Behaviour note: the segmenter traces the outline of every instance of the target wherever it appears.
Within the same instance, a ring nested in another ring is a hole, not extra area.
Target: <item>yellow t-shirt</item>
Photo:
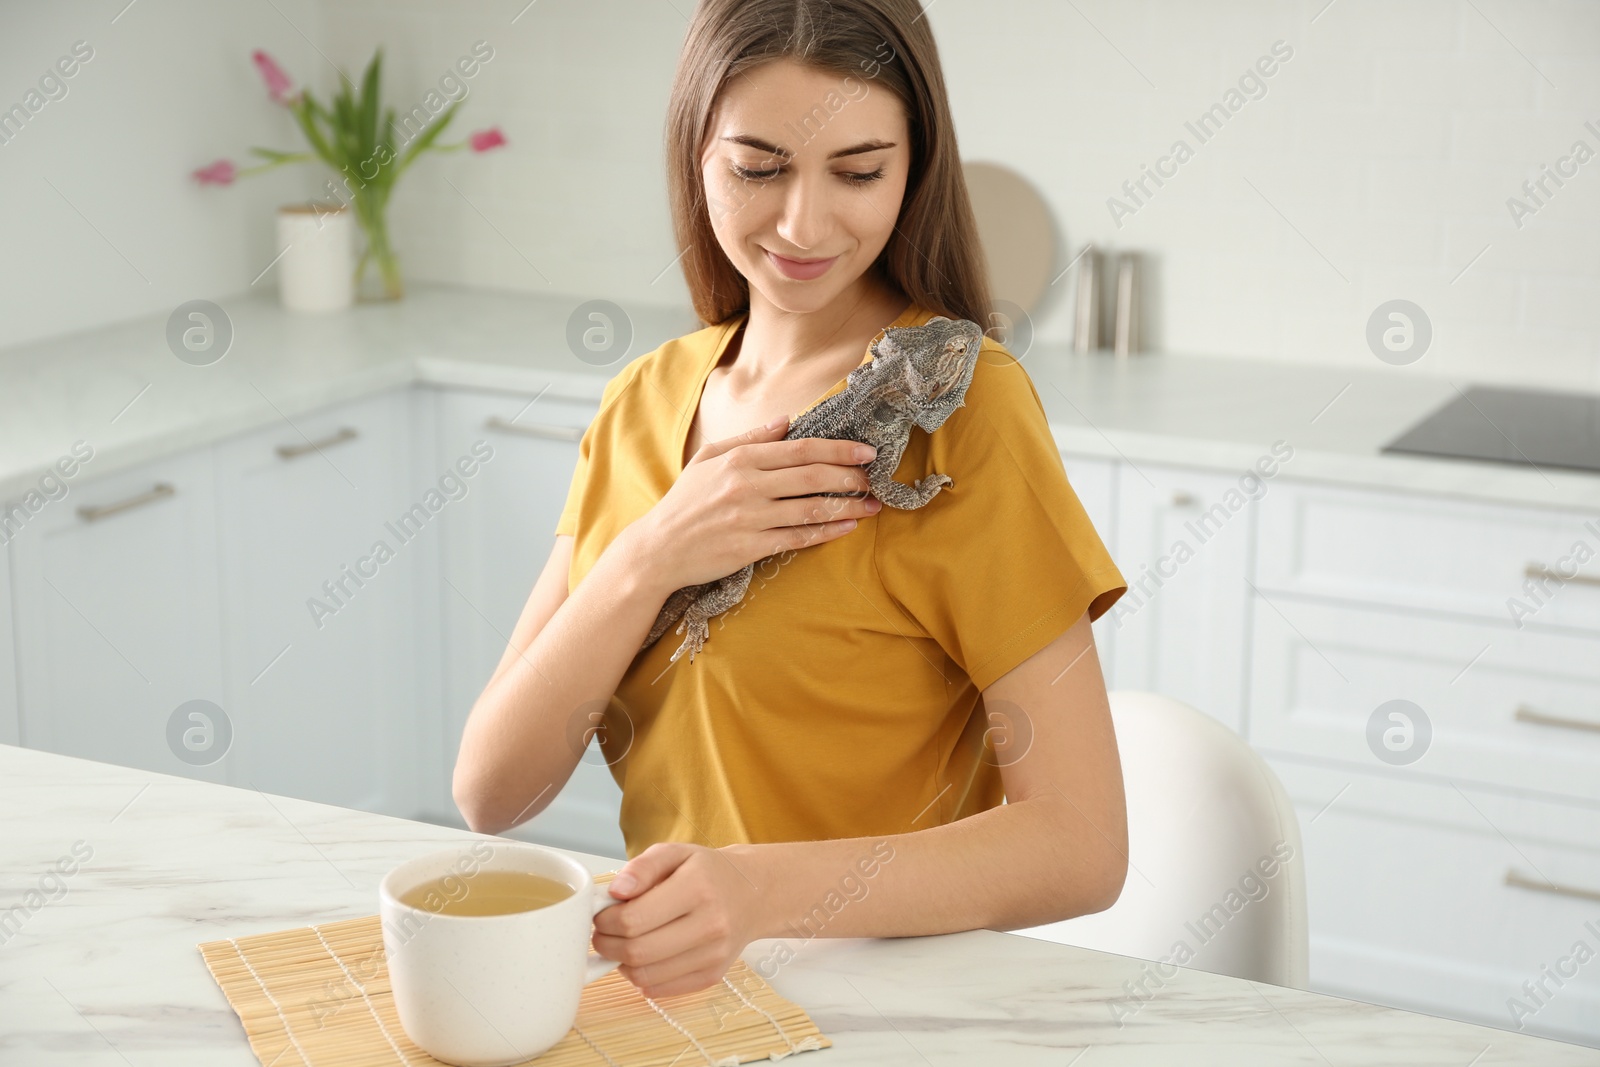
[[[1127,588],[1070,484],[1036,390],[1017,359],[987,336],[964,403],[932,435],[915,427],[895,477],[906,484],[937,471],[954,480],[920,510],[884,509],[836,540],[800,549],[785,564],[759,567],[742,604],[712,621],[704,651],[668,665],[682,638],[671,630],[630,663],[603,719],[602,750],[623,793],[620,821],[630,859],[656,841],[685,841],[709,846],[894,834],[951,822],[1001,804],[1004,793],[980,692],[1068,629],[1085,612],[1098,620]],[[575,589],[616,534],[655,505],[674,483],[704,384],[746,315],[671,341],[628,364],[607,384],[599,412],[581,440],[579,461],[556,532],[576,537],[568,590]],[[893,326],[921,325],[935,314],[913,303]],[[842,379],[816,402],[842,391]]]

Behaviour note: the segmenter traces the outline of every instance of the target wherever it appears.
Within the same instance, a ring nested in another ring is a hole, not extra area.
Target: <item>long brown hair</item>
[[[910,300],[939,314],[975,321],[988,328],[991,303],[985,263],[961,166],[948,99],[934,38],[917,0],[700,0],[686,35],[669,102],[665,136],[669,192],[675,233],[694,307],[702,322],[716,325],[749,308],[749,286],[720,247],[712,227],[700,162],[714,106],[726,80],[765,62],[788,56],[816,69],[878,83],[897,96],[905,108],[912,144],[910,171],[897,225],[871,271]]]

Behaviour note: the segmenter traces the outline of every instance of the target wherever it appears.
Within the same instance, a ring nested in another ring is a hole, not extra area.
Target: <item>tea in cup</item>
[[[563,1039],[576,1019],[583,987],[615,969],[619,963],[587,951],[595,914],[618,901],[578,861],[552,849],[529,844],[477,841],[467,847],[436,851],[399,865],[385,876],[379,887],[381,925],[391,985],[402,1028],[414,1043],[436,1059],[462,1067],[504,1067],[539,1055]]]

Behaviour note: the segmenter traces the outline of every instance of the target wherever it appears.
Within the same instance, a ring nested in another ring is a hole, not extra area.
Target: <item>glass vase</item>
[[[375,263],[382,286],[381,299],[398,300],[404,297],[404,286],[398,258],[390,239],[387,222],[387,192],[369,186],[354,193],[353,200],[356,218],[366,240],[366,247],[355,269],[355,287],[359,293],[368,261]]]

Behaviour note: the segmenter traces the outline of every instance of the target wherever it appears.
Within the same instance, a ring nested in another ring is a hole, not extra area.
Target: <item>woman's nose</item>
[[[828,231],[830,208],[826,192],[820,188],[817,181],[809,177],[798,177],[787,186],[777,228],[778,234],[791,245],[798,255],[808,255],[819,248]]]

